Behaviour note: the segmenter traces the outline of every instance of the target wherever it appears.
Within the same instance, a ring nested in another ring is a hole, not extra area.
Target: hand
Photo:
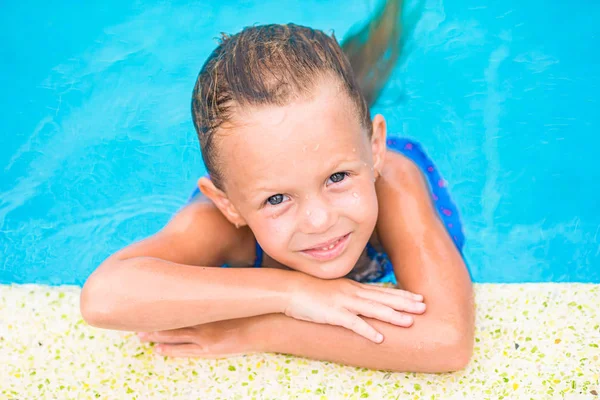
[[[142,342],[155,342],[154,350],[157,354],[174,357],[192,357],[216,359],[256,352],[246,334],[244,327],[244,319],[220,321],[178,329],[153,332],[139,332],[138,336]]]
[[[285,309],[285,315],[302,320],[318,323],[342,326],[376,343],[382,343],[383,335],[377,331],[359,315],[376,319],[407,328],[413,324],[413,317],[397,311],[402,311],[417,314],[422,314],[426,308],[421,295],[417,295],[400,289],[379,287],[374,285],[363,284],[344,278],[332,280],[323,280],[307,276],[292,288],[289,301]]]

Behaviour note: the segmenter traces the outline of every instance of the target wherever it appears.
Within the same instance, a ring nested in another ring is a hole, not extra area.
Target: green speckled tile
[[[169,359],[153,355],[151,345],[140,344],[135,334],[92,329],[80,318],[78,305],[80,289],[75,287],[51,287],[34,285],[0,286],[0,399],[6,399],[192,399],[286,399],[290,398],[329,399],[500,399],[600,399],[594,393],[600,393],[600,286],[581,284],[534,284],[512,285],[480,284],[476,286],[477,312],[476,348],[471,364],[464,372],[437,375],[380,372],[273,354],[252,355],[221,360]]]

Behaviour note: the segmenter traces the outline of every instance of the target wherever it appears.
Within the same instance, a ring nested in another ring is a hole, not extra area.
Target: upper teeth
[[[329,250],[333,248],[337,243],[337,241],[335,242],[330,245],[329,246],[320,248],[320,250]]]

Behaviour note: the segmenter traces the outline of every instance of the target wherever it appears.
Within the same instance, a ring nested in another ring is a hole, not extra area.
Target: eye
[[[336,183],[340,182],[346,178],[348,174],[349,173],[343,172],[337,172],[333,174],[332,174],[329,179],[334,183]]]
[[[277,194],[272,196],[267,199],[267,202],[272,205],[277,205],[281,204],[284,200],[284,195],[282,194]]]

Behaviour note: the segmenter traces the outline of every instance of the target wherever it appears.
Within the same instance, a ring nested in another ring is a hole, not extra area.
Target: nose
[[[337,218],[337,214],[335,210],[325,199],[315,198],[305,200],[305,206],[302,210],[303,214],[300,218],[302,222],[302,230],[308,234],[317,234],[327,232],[335,223]]]

